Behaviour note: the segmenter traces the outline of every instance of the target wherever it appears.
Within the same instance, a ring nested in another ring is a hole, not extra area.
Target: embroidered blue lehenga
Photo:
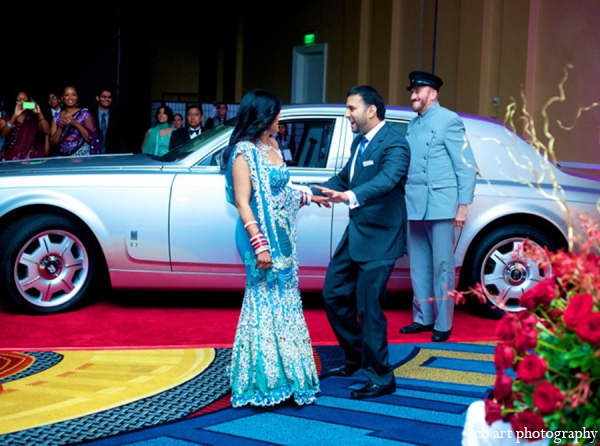
[[[237,248],[245,266],[247,278],[243,303],[233,346],[230,370],[231,400],[233,408],[248,404],[256,406],[272,406],[293,396],[298,405],[313,403],[319,390],[319,385],[310,338],[304,317],[298,285],[298,261],[296,253],[296,216],[301,204],[301,192],[288,186],[290,175],[285,165],[278,166],[271,163],[267,155],[246,140],[237,144],[232,151],[226,174],[228,202],[234,203],[233,183],[231,170],[233,163],[240,153],[250,168],[252,186],[251,207],[260,230],[267,240],[272,260],[272,269],[264,270],[256,267],[256,257],[241,219],[237,222],[236,233]]]

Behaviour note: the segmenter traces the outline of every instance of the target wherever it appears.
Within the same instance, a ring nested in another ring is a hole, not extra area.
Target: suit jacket
[[[353,177],[350,181],[350,168],[354,160],[354,154],[363,136],[357,136],[352,143],[352,155],[347,163],[339,173],[325,182],[322,186],[339,191],[351,190],[356,196],[359,206],[349,211],[349,222],[340,242],[338,250],[348,241],[350,255],[353,260],[359,262],[398,258],[406,253],[406,228],[405,183],[410,160],[410,150],[406,139],[394,130],[386,123],[368,144],[355,168]]]
[[[204,126],[204,130],[208,130],[213,128],[223,123],[225,120],[224,121],[220,121],[218,117],[214,118],[210,117],[212,118],[208,118]]]
[[[472,204],[476,179],[476,168],[474,157],[466,136],[463,121],[457,114],[443,107],[436,101],[424,114],[416,117],[408,124],[407,139],[410,145],[411,158],[406,187],[406,195],[408,220],[428,220],[455,219],[458,204]]]
[[[116,109],[111,108],[109,112],[107,129],[106,134],[105,146],[107,154],[122,153],[127,152],[127,146],[124,135],[124,131],[120,114]],[[101,138],[100,128],[101,120],[99,113],[98,107],[90,107],[90,111],[95,121],[98,132],[98,138]]]
[[[169,150],[174,149],[183,145],[190,140],[189,130],[188,127],[183,127],[179,129],[172,132],[169,144]],[[205,129],[201,127],[201,133],[203,133]]]

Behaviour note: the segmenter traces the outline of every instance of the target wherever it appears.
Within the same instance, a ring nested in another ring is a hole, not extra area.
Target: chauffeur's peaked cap
[[[443,81],[439,77],[434,74],[428,72],[422,71],[412,71],[409,75],[410,82],[409,86],[404,89],[409,92],[413,88],[424,86],[428,86],[433,88],[439,91],[440,87],[443,85]]]

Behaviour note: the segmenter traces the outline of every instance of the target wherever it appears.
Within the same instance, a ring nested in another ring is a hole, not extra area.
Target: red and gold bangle
[[[255,252],[255,254],[259,254],[261,252],[268,250],[268,244],[264,236],[259,232],[258,233],[251,238],[250,237],[250,242]]]
[[[301,207],[306,205],[310,205],[311,201],[310,194],[304,191],[299,191],[301,192],[301,196],[300,205]]]

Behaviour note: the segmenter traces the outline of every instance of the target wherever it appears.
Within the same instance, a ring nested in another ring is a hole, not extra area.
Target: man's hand
[[[331,208],[331,205],[329,201],[328,197],[324,196],[314,195],[315,194],[311,195],[311,202],[315,203],[320,207],[322,206],[327,208]]]
[[[463,204],[459,204],[458,207],[456,216],[454,220],[454,227],[458,228],[464,226],[466,222],[467,214],[467,208],[468,206]]]
[[[325,194],[328,199],[329,203],[341,203],[349,201],[349,197],[345,192],[341,192],[337,191],[327,188],[321,186],[315,185],[314,187],[319,190],[324,194]]]

